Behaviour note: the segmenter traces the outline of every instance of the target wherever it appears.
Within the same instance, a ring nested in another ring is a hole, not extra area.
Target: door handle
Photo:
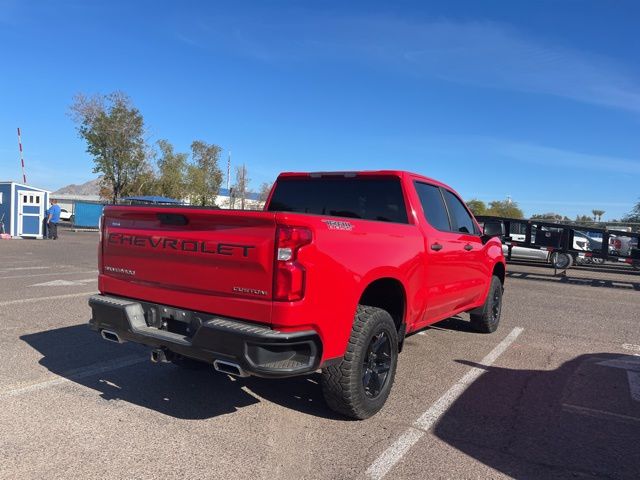
[[[466,244],[464,247],[465,250],[467,251],[471,251],[473,248],[474,247],[470,244]]]
[[[431,249],[435,251],[438,251],[442,249],[443,247],[442,245],[436,242],[436,243],[431,244]]]

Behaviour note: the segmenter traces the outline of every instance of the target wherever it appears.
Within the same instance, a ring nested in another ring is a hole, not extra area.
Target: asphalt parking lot
[[[640,274],[625,266],[578,267],[557,278],[547,266],[516,263],[509,265],[501,327],[492,335],[471,332],[464,316],[449,319],[408,338],[400,360],[395,386],[386,407],[373,418],[359,423],[335,416],[324,404],[316,375],[285,380],[234,379],[210,370],[190,371],[169,364],[153,365],[144,346],[108,344],[88,328],[87,296],[96,291],[96,233],[61,232],[59,241],[0,241],[0,344],[3,353],[0,374],[0,478],[206,478],[317,479],[378,478],[411,479],[440,478],[640,478]]]

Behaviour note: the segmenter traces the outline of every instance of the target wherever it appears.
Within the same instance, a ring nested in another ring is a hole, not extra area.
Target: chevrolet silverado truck
[[[470,322],[479,332],[492,332],[498,327],[505,276],[505,263],[499,238],[503,224],[486,222],[483,231],[456,192],[443,183],[415,174],[399,171],[336,173],[284,173],[278,176],[263,211],[239,211],[194,207],[106,206],[101,222],[99,249],[99,294],[90,297],[91,325],[105,340],[149,345],[153,362],[203,362],[228,375],[277,378],[308,374],[321,370],[321,387],[328,406],[341,414],[361,420],[380,411],[390,393],[404,337],[431,324],[463,312],[470,312]]]

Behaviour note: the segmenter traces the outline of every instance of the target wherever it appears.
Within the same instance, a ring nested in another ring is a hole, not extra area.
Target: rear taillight
[[[99,224],[98,228],[99,232],[98,253],[98,271],[101,275],[103,272],[103,234],[104,236],[103,230],[105,226],[104,215],[103,213],[99,219]]]
[[[276,250],[274,284],[273,293],[274,300],[283,301],[296,301],[302,299],[304,295],[306,269],[297,261],[298,249],[312,242],[312,233],[308,228],[287,226],[278,226],[276,236]]]

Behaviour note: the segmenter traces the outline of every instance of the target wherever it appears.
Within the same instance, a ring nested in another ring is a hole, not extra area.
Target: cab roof
[[[346,178],[364,176],[370,177],[375,176],[393,177],[404,178],[408,177],[417,180],[421,180],[426,182],[453,190],[451,187],[435,179],[411,172],[400,170],[366,170],[364,171],[331,171],[309,172],[282,172],[277,178],[305,177],[315,178],[328,177],[346,177]]]

